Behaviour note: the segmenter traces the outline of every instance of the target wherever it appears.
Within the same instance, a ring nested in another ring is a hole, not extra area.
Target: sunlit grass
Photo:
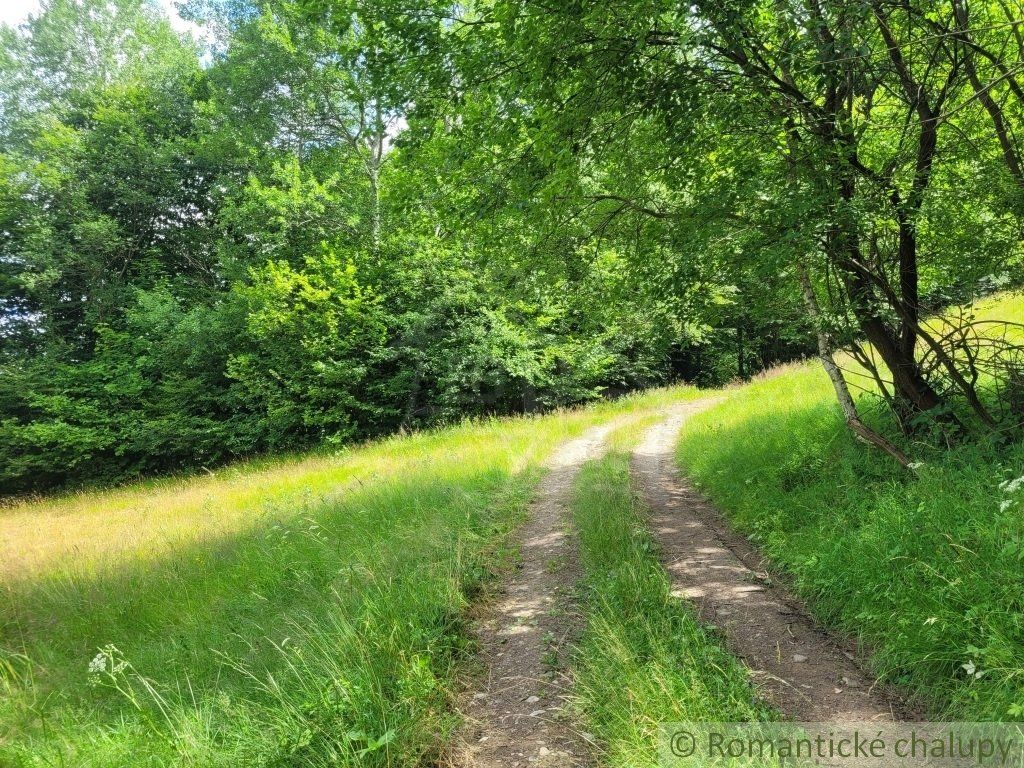
[[[293,516],[357,484],[376,481],[414,467],[451,459],[453,451],[473,455],[474,443],[505,435],[511,454],[509,469],[525,466],[536,458],[522,434],[535,419],[494,419],[443,430],[385,439],[358,448],[275,460],[267,459],[231,465],[213,472],[186,477],[155,480],[106,491],[82,492],[21,502],[0,508],[0,578],[45,572],[50,566],[64,567],[71,558],[78,569],[116,568],[120,562],[158,557],[195,542],[220,538]],[[605,405],[596,410],[569,411],[555,418],[567,424],[585,423],[623,406]],[[672,395],[649,393],[645,403]]]
[[[973,305],[973,313],[977,320],[1000,322],[1007,321],[1019,324],[1024,324],[1024,291],[1000,294],[980,300]],[[1020,328],[1014,328],[1011,332],[1018,338],[1024,337]]]
[[[116,490],[77,493],[52,499],[25,501],[0,509],[0,575],[45,571],[50,564],[74,557],[81,566],[102,567],[130,559],[153,557],[195,541],[231,534],[262,523],[268,518],[291,515],[306,500],[337,492],[359,479],[393,473],[410,450],[431,451],[428,435],[404,441],[388,440],[362,450],[276,461],[267,460],[231,466],[206,475],[151,481]]]
[[[556,444],[609,417],[642,418],[650,409],[693,394],[677,388],[544,417],[492,420],[375,443],[343,453],[239,465],[213,474],[25,503],[0,513],[5,562],[0,575],[0,766],[222,766],[413,765],[438,758],[455,723],[448,696],[466,645],[461,619],[468,599],[499,561],[505,536],[520,521],[544,460]]]

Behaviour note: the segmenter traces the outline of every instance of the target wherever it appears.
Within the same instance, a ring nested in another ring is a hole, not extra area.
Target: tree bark
[[[842,214],[836,214],[833,231],[828,238],[829,257],[841,272],[852,309],[863,334],[876,349],[890,371],[895,391],[914,411],[923,412],[942,406],[942,399],[923,377],[915,355],[914,345],[906,340],[906,323],[904,322],[899,335],[891,328],[875,307],[876,298],[862,256],[857,234]],[[855,198],[856,186],[852,170],[845,158],[839,157],[837,172],[842,175],[839,192],[842,209],[847,209]],[[916,295],[917,274],[915,258],[913,268],[901,264],[901,282],[906,281],[912,297]],[[837,139],[840,147],[847,146],[842,139]],[[894,305],[893,310],[900,314],[901,307]],[[889,301],[901,301],[898,296]]]

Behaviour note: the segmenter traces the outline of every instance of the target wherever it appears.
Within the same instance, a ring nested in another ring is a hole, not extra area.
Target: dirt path
[[[578,623],[571,596],[579,574],[577,551],[569,531],[566,513],[574,479],[582,464],[601,453],[605,436],[617,423],[592,428],[585,435],[562,446],[548,463],[548,473],[539,485],[529,521],[522,530],[521,565],[477,624],[476,632],[481,648],[479,659],[486,673],[464,697],[461,710],[470,722],[462,735],[463,747],[456,763],[467,768],[485,768],[529,766],[559,768],[588,765],[584,741],[570,726],[561,710],[570,683],[561,665],[566,661],[560,653]]]
[[[815,626],[801,603],[768,578],[758,554],[744,538],[729,531],[720,515],[678,472],[673,455],[677,436],[686,417],[712,404],[705,400],[675,409],[666,421],[648,431],[632,458],[632,473],[651,510],[651,523],[661,550],[661,560],[670,575],[674,594],[695,602],[703,619],[717,626],[725,633],[727,645],[751,669],[761,695],[784,713],[802,722],[913,719],[896,696],[876,685],[856,664],[851,650]]]

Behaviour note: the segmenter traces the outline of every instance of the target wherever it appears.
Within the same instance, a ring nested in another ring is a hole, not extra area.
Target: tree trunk
[[[860,417],[846,381],[835,360],[832,340],[822,322],[820,308],[806,268],[800,264],[799,275],[805,304],[816,330],[819,358],[831,381],[848,427],[859,439],[887,453],[905,468],[909,468],[910,462],[906,455],[893,443],[864,424]]]
[[[876,300],[869,278],[865,273],[859,248],[854,235],[848,232],[841,232],[832,240],[833,262],[841,270],[844,284],[851,303],[851,307],[863,334],[876,350],[888,368],[892,377],[894,390],[914,411],[921,412],[929,411],[942,405],[942,399],[921,374],[913,345],[898,337],[875,307]],[[840,222],[838,228],[845,229]]]
[[[853,312],[864,335],[875,348],[890,371],[895,392],[914,411],[923,413],[943,405],[942,399],[923,377],[915,355],[916,323],[910,324],[904,319],[898,332],[891,329],[875,305],[877,300],[858,240],[856,228],[842,212],[848,211],[856,195],[855,171],[850,167],[856,159],[854,137],[837,135],[833,137],[840,154],[836,159],[836,171],[840,177],[839,191],[840,213],[835,214],[834,227],[827,242],[830,259],[841,272]],[[918,276],[916,262],[916,239],[910,222],[901,221],[900,242],[900,296],[886,297],[896,315],[905,318],[906,297],[916,305]]]
[[[741,380],[747,379],[744,359],[745,358],[744,339],[744,332],[742,324],[738,323],[736,328],[737,334],[737,365],[738,375]]]

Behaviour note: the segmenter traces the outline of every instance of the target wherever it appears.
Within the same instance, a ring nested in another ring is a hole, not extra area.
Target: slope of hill
[[[864,642],[881,677],[912,689],[934,713],[961,719],[1018,719],[1024,715],[1024,464],[1024,446],[968,443],[942,451],[919,444],[908,447],[919,464],[911,474],[900,469],[892,460],[857,443],[844,428],[827,378],[816,365],[793,365],[731,392],[728,400],[688,422],[678,451],[681,463],[740,530],[750,536],[808,600],[824,624],[839,627]],[[1024,295],[1017,293],[986,300],[976,307],[979,317],[1024,322]]]
[[[626,449],[673,404],[702,396],[693,388],[675,388],[543,417],[494,420],[385,440],[342,452],[238,465],[207,475],[21,503],[0,512],[0,765],[425,765],[448,750],[460,720],[455,697],[473,643],[466,625],[474,599],[515,556],[511,533],[524,518],[543,463],[557,446],[598,424],[621,418],[608,458],[583,468],[572,512],[579,532],[587,628],[574,658],[577,708],[614,765],[641,764],[650,757],[652,728],[667,717],[772,717],[770,710],[750,698],[744,673],[687,605],[671,597],[643,524],[645,511],[630,490]],[[849,437],[823,372],[808,362],[715,394],[721,401],[685,421],[678,453],[680,463],[810,605],[822,623],[860,639],[878,677],[909,690],[932,715],[993,719],[1024,717],[1024,580],[1024,446],[967,443],[945,451],[909,444],[918,462],[912,474]],[[1024,318],[1024,298],[1019,293],[983,302],[978,311],[1003,319]]]

